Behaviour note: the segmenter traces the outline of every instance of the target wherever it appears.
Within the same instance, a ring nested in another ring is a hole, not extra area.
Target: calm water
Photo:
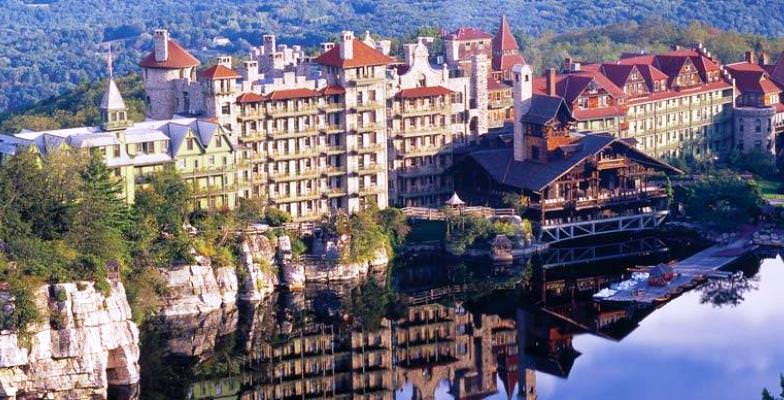
[[[718,282],[692,290],[657,309],[595,307],[590,294],[628,276],[627,267],[679,258],[697,250],[686,240],[675,240],[658,249],[646,243],[647,255],[542,269],[552,257],[541,257],[524,265],[502,267],[421,259],[397,264],[387,273],[362,282],[309,286],[304,293],[278,293],[263,304],[160,324],[143,334],[142,367],[142,398],[223,398],[227,399],[320,398],[408,399],[415,398],[526,398],[519,388],[527,386],[529,398],[548,399],[651,399],[674,398],[757,399],[763,387],[777,389],[779,372],[784,372],[784,290],[784,262],[779,258],[747,260],[737,267],[745,272],[743,278]]]

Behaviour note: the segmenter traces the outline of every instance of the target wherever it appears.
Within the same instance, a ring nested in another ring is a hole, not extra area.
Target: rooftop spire
[[[107,59],[108,81],[107,86],[101,101],[100,108],[102,110],[125,110],[126,106],[119,90],[113,78],[113,71],[111,45],[107,54]]]

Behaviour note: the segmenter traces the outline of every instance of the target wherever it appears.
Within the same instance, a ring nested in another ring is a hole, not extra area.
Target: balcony
[[[269,173],[269,179],[274,182],[283,182],[299,180],[312,179],[317,178],[319,174],[318,170],[314,169],[308,169],[310,170],[296,171],[283,171],[273,172]]]
[[[283,139],[305,137],[318,135],[319,130],[315,127],[307,127],[302,130],[296,131],[270,131],[269,135],[271,139]]]
[[[384,151],[386,145],[379,143],[375,143],[371,144],[367,144],[363,145],[359,144],[353,147],[351,151],[355,151],[359,153],[376,153]]]
[[[341,102],[335,103],[337,102],[331,102],[327,103],[319,104],[318,107],[321,111],[329,113],[331,112],[335,112],[344,111],[346,106],[345,107],[345,103]]]
[[[265,132],[261,131],[249,131],[238,136],[239,141],[244,143],[245,142],[253,142],[266,139],[267,136]]]
[[[314,104],[308,104],[310,105],[305,105],[289,107],[274,108],[272,107],[265,109],[267,115],[274,118],[286,117],[304,115],[308,115],[318,113],[319,109],[318,105]]]
[[[266,111],[262,108],[255,110],[250,110],[243,112],[242,110],[239,114],[238,117],[241,121],[254,120],[262,119],[266,117]]]
[[[630,165],[628,158],[613,158],[611,159],[603,159],[597,161],[597,169],[602,170],[622,168],[626,167]]]
[[[413,137],[430,134],[439,133],[450,133],[450,127],[447,125],[430,125],[428,126],[423,126],[411,127],[407,126],[397,132],[397,134],[406,137]]]
[[[381,189],[377,186],[374,186],[370,187],[360,187],[359,191],[360,195],[364,196],[367,195],[371,195],[381,193]]]
[[[320,198],[320,194],[314,190],[309,192],[296,194],[292,193],[271,193],[270,199],[275,203],[286,203],[303,201],[316,200]]]
[[[268,159],[275,160],[285,160],[305,158],[309,158],[319,156],[320,152],[319,147],[311,147],[311,148],[288,151],[276,151],[272,150],[268,151],[267,155]]]
[[[449,114],[449,106],[447,103],[420,107],[406,107],[406,106],[395,109],[396,114],[405,117],[420,116],[424,115],[439,114]]]
[[[384,170],[383,165],[379,164],[372,164],[370,165],[362,165],[358,166],[357,171],[358,173],[363,174],[369,174],[383,172]]]
[[[196,169],[190,170],[179,170],[180,175],[184,178],[192,178],[217,175],[222,175],[228,173],[233,173],[237,170],[235,165],[228,165],[226,166],[214,166],[204,167]]]
[[[331,198],[332,197],[339,197],[346,196],[348,191],[344,188],[328,188],[327,192],[327,196]]]
[[[328,167],[323,170],[323,172],[327,174],[329,176],[344,175],[347,173],[345,167],[328,166]]]
[[[209,185],[205,187],[201,186],[193,187],[191,188],[191,192],[194,197],[206,197],[218,195],[228,194],[237,192],[237,184],[230,184],[228,185]]]
[[[423,166],[421,167],[407,167],[396,170],[399,177],[413,177],[442,174],[446,171],[446,167],[432,166]]]
[[[341,154],[346,153],[347,149],[345,145],[326,145],[325,147],[327,155]]]
[[[369,111],[377,110],[386,108],[384,103],[380,102],[373,101],[370,101],[359,104],[353,105],[352,110],[356,112]]]
[[[513,106],[513,99],[511,98],[502,98],[504,99],[496,100],[490,100],[488,104],[489,108],[494,109],[499,109],[508,108]]]
[[[355,86],[365,86],[383,83],[386,77],[383,76],[358,76],[348,79],[348,84]]]
[[[332,124],[332,125],[323,126],[319,128],[320,131],[328,134],[333,133],[339,133],[347,131],[343,125]]]
[[[355,131],[360,132],[373,132],[385,129],[385,128],[384,124],[379,123],[375,122],[377,123],[358,124],[355,130]]]
[[[597,196],[587,196],[574,199],[557,198],[551,199],[545,199],[543,204],[531,204],[530,207],[534,209],[539,209],[544,208],[551,211],[571,207],[577,210],[612,205],[642,201],[647,201],[653,199],[666,197],[666,193],[665,189],[657,186],[650,186],[640,190],[612,191],[604,191]]]
[[[444,144],[439,146],[423,146],[411,147],[398,150],[397,154],[403,157],[408,157],[428,155],[435,155],[448,153],[452,152],[452,144]]]

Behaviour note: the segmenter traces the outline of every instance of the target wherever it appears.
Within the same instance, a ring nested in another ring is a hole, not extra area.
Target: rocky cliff
[[[91,282],[73,283],[41,286],[35,293],[36,302],[43,315],[41,321],[30,327],[24,338],[12,332],[6,331],[0,332],[0,398],[105,399],[110,386],[133,388],[139,382],[139,366],[138,329],[132,321],[131,312],[122,283],[116,282],[111,284],[111,295],[105,296],[96,290]],[[6,312],[13,307],[10,297],[5,294],[3,308]]]

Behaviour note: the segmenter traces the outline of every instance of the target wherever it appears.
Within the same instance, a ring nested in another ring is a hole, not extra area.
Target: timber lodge
[[[767,55],[748,54],[743,62],[724,65],[701,45],[657,54],[625,54],[615,62],[583,63],[567,58],[561,67],[536,75],[520,52],[505,16],[494,35],[467,26],[441,35],[446,51],[432,55],[434,38],[424,37],[404,46],[399,58],[390,56],[391,42],[365,33],[361,39],[348,30],[341,33],[338,43],[322,43],[318,54],[307,54],[302,47],[277,44],[275,35],[264,35],[261,44],[239,63],[224,55],[206,68],[163,29],[154,32],[151,52],[139,62],[145,87],[147,121],[129,122],[125,103],[111,76],[101,104],[101,126],[0,135],[0,160],[24,150],[43,155],[63,146],[100,152],[123,185],[125,197],[132,202],[137,189],[146,185],[146,175],[172,164],[193,188],[195,208],[234,208],[241,198],[264,197],[270,206],[289,212],[296,221],[316,221],[337,210],[353,212],[370,203],[386,206],[440,208],[455,192],[471,205],[498,206],[505,193],[516,193],[528,199],[527,216],[542,225],[556,227],[547,234],[560,236],[558,224],[645,215],[655,219],[667,204],[661,176],[681,173],[662,160],[668,156],[722,157],[734,149],[744,152],[760,151],[777,157],[776,135],[784,128],[784,56],[772,62]]]

